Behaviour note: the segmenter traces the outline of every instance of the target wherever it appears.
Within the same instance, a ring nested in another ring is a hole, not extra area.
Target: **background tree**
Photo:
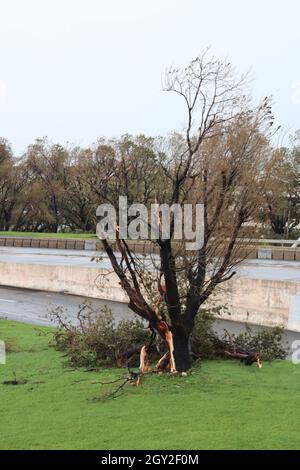
[[[76,147],[70,151],[70,157],[67,162],[66,169],[66,177],[65,192],[62,204],[63,217],[70,230],[77,230],[85,232],[94,231],[95,227],[96,196],[93,188],[90,183],[90,177],[92,165],[92,151],[89,149],[83,149]]]
[[[57,232],[60,226],[64,226],[65,222],[63,215],[63,209],[64,201],[67,185],[67,179],[66,168],[69,156],[68,150],[60,145],[50,145],[46,139],[38,139],[34,144],[29,147],[26,153],[26,162],[28,170],[28,182],[34,191],[35,204],[33,206],[33,211],[40,215],[42,213],[43,222],[40,227],[41,230],[51,232]],[[37,206],[37,201],[39,197],[43,205]]]
[[[14,227],[14,216],[21,190],[24,184],[24,180],[21,177],[21,173],[17,161],[14,160],[12,150],[6,139],[0,139],[0,229],[6,231]]]
[[[300,156],[299,133],[298,131],[291,141],[291,147],[275,149],[274,152],[273,165],[268,183],[265,189],[265,198],[266,202],[262,210],[263,220],[270,223],[271,228],[275,235],[283,236],[289,239],[290,232],[299,224],[300,220]]]

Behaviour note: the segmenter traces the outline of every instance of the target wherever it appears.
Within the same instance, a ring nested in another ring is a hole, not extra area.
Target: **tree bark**
[[[185,372],[189,370],[191,366],[191,360],[189,346],[189,336],[185,332],[180,329],[173,329],[174,352],[175,362],[176,366],[176,370],[181,373],[181,372]]]

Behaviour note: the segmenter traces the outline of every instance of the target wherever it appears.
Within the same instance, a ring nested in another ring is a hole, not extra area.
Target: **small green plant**
[[[196,318],[195,324],[191,338],[191,350],[196,359],[199,358],[211,358],[215,357],[215,344],[213,338],[210,334],[213,324],[216,319],[216,313],[208,309],[200,313]]]
[[[55,348],[66,353],[69,359],[69,363],[74,366],[94,367],[109,366],[122,366],[126,362],[127,352],[135,347],[140,347],[150,338],[149,329],[139,320],[124,320],[116,321],[112,313],[106,306],[97,311],[93,310],[89,303],[85,303],[79,306],[76,325],[66,319],[63,309],[59,307],[52,311],[50,315],[58,324],[58,328],[54,331],[52,344],[54,344]]]

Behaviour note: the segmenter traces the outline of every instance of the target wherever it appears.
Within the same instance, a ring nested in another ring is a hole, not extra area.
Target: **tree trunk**
[[[189,336],[185,334],[182,330],[178,330],[174,329],[173,332],[174,349],[174,353],[176,368],[177,372],[186,372],[190,368],[191,364],[191,360],[189,348]]]

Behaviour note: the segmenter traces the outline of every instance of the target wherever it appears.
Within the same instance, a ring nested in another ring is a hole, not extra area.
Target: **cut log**
[[[250,353],[232,352],[225,350],[224,349],[224,354],[230,357],[241,359],[241,360],[245,365],[250,366],[255,362],[258,368],[262,368],[262,363],[258,352]]]

